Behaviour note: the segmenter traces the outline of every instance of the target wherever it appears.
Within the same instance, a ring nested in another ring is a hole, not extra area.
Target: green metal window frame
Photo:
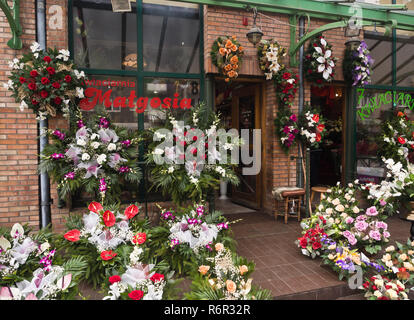
[[[200,34],[199,47],[199,73],[182,73],[160,72],[144,71],[143,63],[143,4],[142,0],[136,0],[136,7],[137,29],[137,70],[131,70],[98,69],[88,68],[78,68],[88,75],[128,76],[137,78],[137,96],[143,96],[144,92],[144,78],[151,78],[188,79],[200,80],[200,101],[205,100],[205,82],[204,59],[204,33],[203,6],[198,4],[199,12],[199,30]],[[69,50],[71,55],[71,59],[74,59],[73,53],[74,51],[73,19],[73,0],[68,0],[68,32]],[[145,179],[142,179],[138,189],[138,199],[133,200],[144,201],[146,207],[148,200],[146,190]],[[144,144],[139,145],[139,160],[142,165],[141,167],[145,173],[146,168],[143,163],[144,157]],[[138,113],[138,130],[144,130],[144,113]],[[147,215],[147,207],[145,211]]]

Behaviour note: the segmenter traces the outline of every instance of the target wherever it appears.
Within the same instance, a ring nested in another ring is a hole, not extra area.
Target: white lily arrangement
[[[278,42],[271,40],[261,40],[258,45],[258,54],[259,66],[266,76],[266,80],[270,80],[282,70],[284,69],[284,65],[280,63],[282,59],[286,54],[286,49],[280,46]]]

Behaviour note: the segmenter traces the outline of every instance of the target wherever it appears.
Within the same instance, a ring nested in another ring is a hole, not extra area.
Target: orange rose
[[[236,37],[236,36],[233,35],[232,38],[234,40],[238,39]]]
[[[216,251],[219,251],[224,249],[224,245],[221,243],[217,243],[215,246]]]
[[[233,45],[232,41],[229,39],[226,41],[225,47],[227,48],[231,48]]]
[[[228,292],[230,293],[234,293],[236,290],[236,284],[231,280],[227,280],[226,283],[226,287]]]
[[[225,82],[229,82],[231,80],[229,78],[225,78]]]
[[[231,48],[232,51],[235,52],[239,49],[238,48],[236,45],[233,45]]]
[[[238,58],[237,56],[233,56],[230,60],[230,63],[233,64],[237,64],[239,59]]]
[[[219,51],[220,55],[222,55],[222,56],[226,55],[227,51],[225,48],[220,48]]]
[[[230,78],[234,78],[238,75],[237,74],[236,72],[232,70],[233,71],[230,71],[229,70],[228,75]]]
[[[241,52],[243,51],[243,47],[241,46],[239,46],[239,50],[238,48],[239,52]]]
[[[210,266],[201,265],[198,270],[202,275],[204,275],[209,271],[210,267]]]
[[[232,66],[230,64],[226,64],[228,65],[225,65],[224,70],[227,71],[231,71],[232,70]]]
[[[247,272],[248,272],[248,267],[245,265],[241,265],[243,266],[239,266],[239,270],[241,275],[242,275]]]
[[[239,65],[238,64],[234,64],[233,66],[233,70],[237,70],[239,67]]]

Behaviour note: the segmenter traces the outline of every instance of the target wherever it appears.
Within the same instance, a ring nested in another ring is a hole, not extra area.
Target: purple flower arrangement
[[[352,54],[352,74],[353,86],[361,86],[370,84],[371,82],[372,64],[373,66],[374,61],[372,57],[365,41],[361,41],[359,46]]]
[[[53,131],[53,135],[57,137],[59,140],[63,141],[65,139],[66,135],[62,132],[56,129],[56,130]]]

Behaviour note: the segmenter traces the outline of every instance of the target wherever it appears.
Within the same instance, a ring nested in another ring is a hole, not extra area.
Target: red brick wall
[[[264,80],[264,76],[258,66],[256,48],[246,39],[246,34],[251,27],[253,21],[251,12],[213,6],[204,6],[204,23],[205,27],[204,34],[204,57],[206,73],[218,74],[218,70],[211,62],[211,46],[218,36],[234,35],[245,49],[242,65],[239,74],[239,78],[250,76],[257,76]],[[264,199],[263,208],[268,213],[274,212],[275,206],[271,192],[274,187],[284,186],[288,185],[288,172],[286,168],[290,163],[290,185],[296,185],[296,161],[289,161],[287,156],[281,148],[275,134],[274,121],[278,109],[273,81],[263,81],[265,88],[265,100],[262,107],[265,108],[265,126],[263,134],[266,140],[264,161],[266,166]],[[264,34],[263,39],[272,39],[277,41],[289,51],[290,39],[289,17],[285,15],[266,13],[257,20]],[[345,41],[343,29],[334,29],[324,33],[325,37],[333,46],[333,55],[339,58],[339,62],[337,66],[335,80],[343,81],[342,72],[342,61]],[[327,23],[327,21],[311,20],[311,30]],[[310,101],[310,84],[305,81],[305,101]],[[293,106],[293,111],[298,109],[298,94]],[[249,25],[243,26],[242,17],[247,17]],[[297,155],[297,148],[292,148],[291,155]],[[285,65],[289,65],[289,58],[286,57]]]
[[[0,85],[0,226],[10,226],[16,222],[27,223],[37,229],[39,222],[39,192],[37,168],[38,143],[37,122],[33,113],[28,110],[21,112],[18,108],[18,104],[10,97],[11,93]],[[8,47],[7,43],[11,35],[9,25],[2,11],[0,11],[0,83],[7,82],[10,71],[8,62],[16,57],[20,57],[24,52],[28,51],[30,46],[36,39],[36,28],[35,1],[21,1],[20,17],[21,16],[23,50],[15,50]],[[49,21],[51,15],[47,14],[46,22],[47,32],[47,47],[67,48],[68,35],[67,30],[67,0],[47,0],[46,14],[52,5],[60,5],[63,10],[63,25],[61,30],[49,30]],[[52,206],[52,222],[57,229],[61,226],[63,217],[67,213],[67,209],[58,211],[57,206],[56,188],[52,185],[51,192],[55,202]],[[54,119],[49,121],[49,128],[63,127],[67,126],[63,119]]]

